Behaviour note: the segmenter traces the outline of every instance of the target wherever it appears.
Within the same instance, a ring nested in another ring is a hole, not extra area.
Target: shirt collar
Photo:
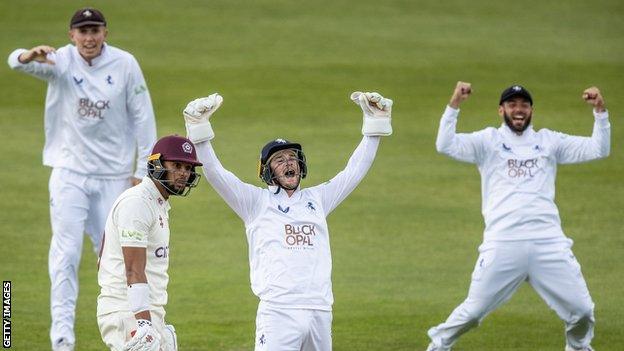
[[[101,54],[91,60],[91,65],[81,56],[76,46],[74,45],[73,44],[73,49],[74,53],[78,59],[84,66],[89,67],[93,67],[98,66],[103,59],[108,56],[108,52],[107,45],[106,43],[103,43]]]
[[[509,127],[504,121],[499,128],[499,132],[500,132],[507,137],[511,138],[513,140],[521,141],[526,140],[532,136],[535,132],[534,132],[532,124],[530,124],[524,132],[520,135],[519,135],[512,131]]]
[[[272,185],[268,185],[268,189],[273,196],[276,197],[281,200],[292,201],[293,201],[300,198],[301,196],[301,188],[300,183],[299,185],[295,190],[293,194],[289,197],[286,191],[282,188],[278,186]]]
[[[169,210],[170,208],[170,204],[168,200],[164,199],[164,198],[156,186],[155,181],[148,176],[145,176],[140,184],[144,184],[145,190],[146,188],[151,195],[152,195],[159,206],[164,206],[165,210]]]

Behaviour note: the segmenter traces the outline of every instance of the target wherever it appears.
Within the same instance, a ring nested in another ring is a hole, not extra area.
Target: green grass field
[[[424,350],[428,342],[427,329],[443,320],[465,297],[484,226],[480,212],[480,179],[475,167],[436,154],[434,142],[439,118],[457,80],[471,81],[475,94],[463,105],[459,131],[470,131],[501,124],[496,112],[499,91],[513,83],[525,84],[535,99],[534,126],[589,136],[593,123],[589,107],[579,98],[583,89],[594,84],[602,89],[613,124],[611,157],[597,162],[559,167],[557,201],[566,233],[571,238],[596,305],[596,334],[593,344],[598,351],[621,350],[624,327],[623,270],[624,147],[621,116],[624,111],[624,2],[617,0],[577,1],[366,1],[133,1],[95,2],[109,19],[109,43],[134,53],[146,75],[157,118],[159,136],[184,132],[181,111],[189,100],[219,91],[226,101],[212,121],[217,135],[213,143],[224,165],[249,183],[261,185],[255,174],[258,151],[265,142],[279,136],[302,142],[309,160],[309,175],[303,186],[318,184],[340,171],[360,138],[361,111],[347,99],[352,90],[375,90],[394,100],[394,135],[383,140],[375,164],[361,185],[329,218],[333,254],[335,302],[333,332],[334,350]],[[10,70],[6,64],[0,65],[0,160],[0,278],[13,281],[13,350],[49,350],[49,288],[47,256],[50,237],[47,182],[51,170],[41,165],[45,83]],[[177,327],[181,350],[252,350],[257,300],[249,288],[247,247],[242,223],[204,180],[189,198],[173,199],[168,320]],[[462,337],[455,350],[564,350],[563,324],[526,284],[511,301],[489,316],[479,328]],[[78,1],[28,1],[0,1],[0,52],[6,58],[13,49],[44,44],[64,46],[70,14],[85,3]],[[76,326],[77,350],[104,350],[95,319],[96,259],[89,245],[84,245]]]

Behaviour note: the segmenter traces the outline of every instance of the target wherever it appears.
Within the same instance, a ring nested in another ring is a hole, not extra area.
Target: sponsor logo
[[[106,79],[106,81],[109,85],[113,85],[113,83],[111,75],[108,75]]]
[[[316,234],[315,233],[315,226],[312,224],[297,225],[285,224],[284,226],[285,240],[286,244],[291,248],[298,249],[309,249],[313,247],[313,238]]]
[[[73,79],[76,85],[80,85],[83,81],[83,78],[81,78],[79,79],[74,76],[72,76]]]
[[[110,108],[110,101],[106,100],[98,100],[94,102],[87,98],[80,98],[78,106],[78,116],[85,118],[91,118],[104,119],[104,111]]]
[[[121,236],[125,239],[130,239],[134,240],[141,241],[144,239],[144,234],[140,232],[131,230],[122,230]]]
[[[169,257],[169,247],[167,246],[163,246],[165,247],[158,247],[155,251],[155,256],[159,258],[165,258]]]
[[[266,338],[264,334],[262,334],[259,339],[259,343],[262,345],[264,345],[266,342]]]
[[[504,151],[511,151],[511,148],[507,146],[503,143],[502,146]]]
[[[147,89],[143,84],[139,85],[140,86],[135,87],[134,91],[135,95],[138,95],[148,90]]]
[[[530,178],[534,177],[540,167],[537,158],[522,160],[514,159],[507,159],[508,173],[509,178]]]
[[[278,205],[278,209],[282,212],[284,213],[288,213],[289,211],[289,207],[286,207],[285,209],[280,206],[282,205]]]
[[[191,144],[187,142],[186,142],[182,144],[182,148],[185,153],[191,154],[193,150],[193,148]]]

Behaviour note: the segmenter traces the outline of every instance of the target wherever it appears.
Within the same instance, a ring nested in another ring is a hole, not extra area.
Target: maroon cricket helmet
[[[169,135],[158,140],[154,146],[150,157],[148,158],[151,160],[159,157],[161,161],[172,161],[185,162],[193,165],[194,166],[202,166],[202,163],[198,161],[195,145],[188,139],[184,137],[176,135]]]

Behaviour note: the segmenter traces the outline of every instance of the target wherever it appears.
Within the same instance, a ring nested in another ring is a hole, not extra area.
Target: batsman
[[[257,312],[255,351],[328,351],[332,349],[331,332],[333,299],[331,276],[332,264],[328,228],[326,218],[358,185],[372,165],[381,137],[392,134],[391,121],[392,100],[384,98],[377,93],[354,92],[350,97],[364,111],[363,138],[348,161],[346,168],[328,182],[304,190],[299,185],[308,172],[305,156],[301,145],[284,139],[276,139],[266,144],[262,149],[259,162],[259,177],[268,187],[262,188],[243,182],[221,165],[210,142],[214,135],[209,118],[219,107],[224,99],[217,94],[191,101],[184,111],[188,136],[197,146],[199,159],[202,163],[206,178],[216,191],[244,222],[249,249],[251,289],[260,300]]]
[[[482,191],[482,212],[485,222],[484,238],[474,270],[468,296],[451,314],[446,321],[428,331],[431,341],[427,351],[449,351],[461,335],[479,324],[488,314],[511,298],[520,285],[526,281],[565,323],[565,351],[592,351],[590,344],[594,333],[594,306],[579,264],[571,250],[572,242],[563,232],[558,210],[554,201],[557,164],[578,163],[608,157],[610,149],[610,125],[604,100],[597,87],[585,89],[582,98],[593,107],[594,123],[591,137],[572,136],[546,129],[535,131],[532,126],[533,100],[528,90],[517,84],[504,90],[500,96],[498,112],[503,121],[499,128],[492,127],[468,134],[455,133],[460,104],[469,97],[472,91],[471,83],[459,82],[441,119],[436,144],[437,151],[458,160],[476,164],[481,175]]]

